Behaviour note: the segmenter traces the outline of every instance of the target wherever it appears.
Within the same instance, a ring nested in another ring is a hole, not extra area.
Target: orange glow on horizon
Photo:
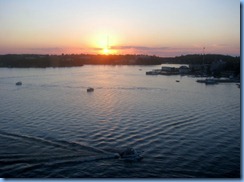
[[[114,49],[105,48],[101,50],[103,51],[101,53],[105,55],[117,54],[118,52],[118,51]]]
[[[120,40],[118,34],[116,34],[113,32],[108,33],[105,31],[98,32],[96,31],[88,37],[87,42],[93,53],[97,54],[101,54],[106,55],[116,54],[121,51],[112,48],[115,47],[113,46],[119,45]]]

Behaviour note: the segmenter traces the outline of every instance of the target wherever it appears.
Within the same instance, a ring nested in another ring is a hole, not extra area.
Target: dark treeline
[[[224,71],[233,71],[237,74],[240,74],[240,57],[235,57],[227,55],[213,54],[209,54],[203,55],[196,54],[192,55],[188,55],[180,56],[172,58],[167,58],[165,63],[178,64],[198,65],[204,65],[208,67],[208,68],[212,67],[216,67],[215,70]]]
[[[229,65],[229,67],[240,67],[240,57],[235,57],[223,55],[213,55],[209,54],[205,55],[188,55],[169,58],[153,56],[143,55],[100,55],[78,54],[46,55],[28,54],[10,54],[6,55],[0,55],[0,67],[12,67],[23,68],[34,67],[38,68],[55,67],[68,67],[81,66],[87,64],[92,64],[121,65],[158,65],[166,63],[177,64],[210,64],[216,61],[222,61]]]
[[[84,54],[54,55],[47,55],[25,54],[19,55],[13,54],[9,54],[7,55],[0,55],[0,67],[15,67],[22,68],[35,67],[39,68],[54,67],[68,67],[81,66],[87,64],[96,64],[117,65],[150,65],[161,64],[161,58],[155,56],[139,55],[92,55]]]
[[[37,68],[56,67],[66,67],[77,66],[81,66],[84,64],[79,61],[68,58],[66,59],[60,56],[56,55],[48,56],[50,55],[38,55],[25,54],[21,55],[1,55],[0,58],[0,67],[7,67],[28,68],[32,68],[30,67]]]
[[[219,61],[222,60],[224,62],[229,63],[227,62],[234,63],[240,63],[240,57],[233,57],[228,55],[212,54],[201,55],[197,54],[192,54],[194,55],[187,55],[179,56],[172,58],[166,58],[165,61],[166,59],[169,63],[176,64],[210,64],[215,61]]]

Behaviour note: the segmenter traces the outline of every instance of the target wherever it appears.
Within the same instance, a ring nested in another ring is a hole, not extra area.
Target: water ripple
[[[193,78],[176,76],[168,77],[148,77],[137,72],[140,67],[112,67],[89,66],[75,69],[39,70],[24,70],[20,73],[17,69],[15,74],[6,72],[6,76],[0,80],[0,91],[1,103],[0,116],[1,120],[0,141],[0,159],[1,166],[0,175],[4,177],[118,177],[124,177],[199,178],[240,177],[240,148],[241,144],[240,99],[240,92],[235,85],[228,84],[224,87],[220,84],[215,87],[209,87],[197,84]],[[113,159],[114,155],[128,147],[133,147],[144,152],[144,160],[134,163],[129,163],[119,159]],[[15,87],[16,78],[23,80],[22,87]],[[91,93],[86,92],[86,87],[94,87],[95,91]],[[175,79],[181,79],[181,84],[176,83]]]

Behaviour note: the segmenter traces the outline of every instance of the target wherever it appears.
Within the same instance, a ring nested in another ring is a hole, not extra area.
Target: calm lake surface
[[[31,177],[73,178],[163,178],[240,178],[240,145],[241,141],[240,90],[235,83],[223,83],[215,85],[207,85],[195,82],[197,78],[185,76],[146,76],[145,72],[154,69],[160,69],[161,65],[155,66],[105,66],[87,66],[72,68],[24,69],[14,69],[0,68],[0,79],[0,178],[27,178]],[[135,162],[128,162],[121,159],[114,159],[110,157],[128,147],[132,147],[139,151],[143,151],[143,160]],[[95,89],[93,93],[87,93],[88,86]],[[17,81],[22,81],[22,86],[15,86]]]

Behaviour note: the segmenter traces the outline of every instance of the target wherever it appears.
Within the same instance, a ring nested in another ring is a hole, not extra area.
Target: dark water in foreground
[[[91,178],[95,177],[104,178],[112,177],[119,178],[144,178],[240,178],[240,149],[241,135],[240,112],[240,91],[235,84],[230,83],[226,84],[210,85],[196,83],[196,78],[173,76],[146,76],[145,72],[161,66],[148,67],[138,66],[85,66],[79,68],[37,69],[0,69],[0,165],[0,178],[27,178],[31,177],[40,178],[44,177],[63,178]],[[126,162],[120,159],[107,159],[106,157],[122,150],[127,147],[132,147],[140,151],[144,151],[144,160],[137,162]],[[90,86],[95,88],[94,93],[87,93],[85,89]],[[16,81],[23,81],[23,86],[15,86]]]

